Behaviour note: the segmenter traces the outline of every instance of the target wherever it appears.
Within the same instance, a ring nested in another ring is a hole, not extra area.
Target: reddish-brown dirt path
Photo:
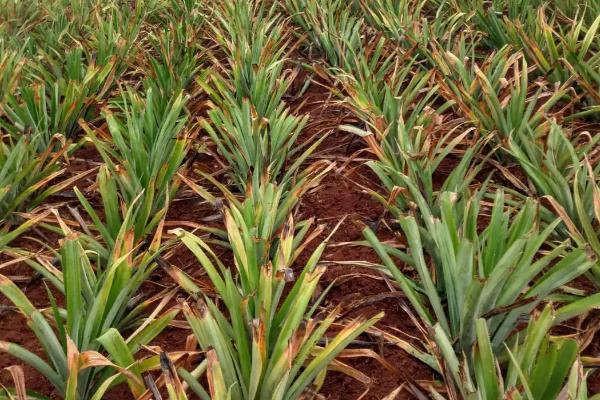
[[[381,311],[386,312],[378,327],[394,333],[393,329],[417,336],[417,331],[406,314],[401,308],[397,298],[386,298],[377,301],[373,296],[391,292],[389,286],[375,269],[363,266],[364,263],[378,263],[378,257],[369,247],[350,245],[346,243],[363,240],[362,231],[366,225],[374,226],[383,214],[383,208],[364,188],[382,192],[377,178],[364,163],[363,158],[369,156],[364,152],[363,143],[351,134],[337,131],[334,127],[342,123],[351,123],[352,119],[343,108],[329,99],[322,87],[313,84],[302,98],[306,105],[300,111],[310,115],[310,131],[304,134],[317,135],[326,132],[332,134],[322,143],[317,156],[336,161],[338,167],[324,179],[318,187],[303,197],[299,209],[300,218],[314,217],[317,224],[326,224],[327,228],[322,235],[323,240],[339,222],[343,221],[333,236],[322,258],[327,268],[321,283],[322,289],[334,284],[326,298],[327,305],[341,305],[347,317],[372,316]],[[372,400],[381,399],[402,384],[412,380],[431,380],[433,375],[430,369],[395,346],[379,346],[375,343],[370,349],[380,353],[395,369],[390,370],[372,358],[361,358],[344,361],[371,378],[369,387],[339,372],[329,372],[321,392],[327,399],[356,399],[360,398]],[[396,399],[407,399],[414,398],[407,391],[402,391]],[[391,239],[392,233],[381,228],[379,233],[381,237]],[[363,342],[377,342],[376,338],[363,335]],[[313,246],[321,241],[316,240]]]
[[[296,219],[315,218],[316,224],[325,224],[326,228],[322,235],[312,243],[296,263],[305,261],[316,244],[327,237],[333,228],[343,219],[321,261],[327,268],[321,283],[321,289],[333,285],[325,300],[327,306],[341,306],[345,317],[370,317],[383,310],[385,314],[378,327],[415,342],[419,334],[401,305],[401,295],[384,295],[390,292],[390,286],[378,271],[364,264],[376,264],[379,258],[368,248],[347,243],[362,240],[362,230],[367,225],[379,227],[378,234],[382,239],[393,239],[396,232],[392,232],[385,223],[377,223],[383,215],[383,207],[368,194],[365,189],[383,192],[376,177],[363,162],[369,157],[360,139],[335,129],[341,123],[353,123],[352,118],[339,104],[330,98],[326,89],[313,83],[300,99],[293,100],[298,113],[309,113],[310,121],[300,141],[304,142],[313,136],[329,134],[314,157],[336,161],[336,167],[321,183],[302,198],[297,211]],[[334,400],[381,399],[406,382],[435,379],[431,370],[399,348],[388,344],[383,344],[370,334],[359,337],[362,345],[380,354],[393,368],[388,368],[373,358],[344,359],[344,361],[370,378],[370,383],[366,385],[339,372],[329,372],[320,393],[326,398]],[[35,337],[27,327],[25,318],[8,306],[8,302],[3,296],[0,300],[0,340],[15,342],[41,355],[41,349]],[[182,191],[169,210],[168,220],[220,225],[215,217],[217,211],[187,191]],[[1,274],[24,278],[19,283],[36,307],[48,307],[48,301],[43,283],[39,280],[28,281],[32,271],[23,264],[2,269]],[[170,327],[151,344],[167,351],[182,350],[189,331]],[[193,255],[180,245],[168,261],[199,279],[202,273]],[[53,398],[59,398],[46,380],[30,367],[24,366],[27,388],[40,392]],[[71,174],[92,167],[100,160],[91,149],[82,149],[78,154],[79,160],[72,164]],[[152,291],[159,285],[163,287],[174,285],[167,275],[158,270],[143,290]],[[116,387],[104,398],[113,400],[131,398],[126,387]],[[19,362],[15,358],[0,353],[0,369]],[[37,249],[35,242],[24,237],[14,244],[31,249]],[[600,391],[600,375],[595,374],[589,385],[592,392]],[[13,386],[7,370],[0,372],[0,385]],[[396,399],[415,398],[406,390],[401,390]],[[592,354],[600,347],[596,338],[590,347]],[[89,179],[79,185],[84,187],[92,183]],[[211,163],[200,161],[200,169]],[[58,238],[52,237],[52,241],[58,243]],[[3,255],[0,261],[6,261],[7,257]]]

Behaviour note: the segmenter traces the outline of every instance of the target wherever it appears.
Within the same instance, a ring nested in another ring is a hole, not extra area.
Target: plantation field
[[[0,0],[0,399],[338,400],[449,399],[600,400],[600,233],[600,0]]]

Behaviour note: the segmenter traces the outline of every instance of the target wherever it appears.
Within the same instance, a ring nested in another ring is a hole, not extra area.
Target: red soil
[[[318,151],[317,156],[337,161],[338,168],[322,180],[320,185],[302,198],[296,219],[314,217],[317,224],[326,224],[327,228],[319,239],[324,239],[341,219],[345,218],[332,239],[321,261],[328,267],[321,284],[322,289],[333,283],[333,287],[326,297],[326,305],[341,305],[346,317],[371,316],[381,311],[386,313],[378,327],[387,331],[419,337],[418,331],[402,308],[398,296],[377,296],[390,292],[390,286],[375,269],[366,267],[364,263],[378,263],[378,257],[367,247],[348,245],[344,243],[362,240],[362,230],[367,224],[374,226],[383,215],[383,208],[363,188],[382,192],[376,177],[361,161],[352,161],[358,157],[368,157],[361,141],[353,138],[351,134],[335,131],[335,127],[350,118],[345,110],[329,101],[326,91],[313,84],[308,92],[297,101],[301,113],[308,113],[311,117],[309,125],[301,138],[302,143],[314,135],[331,132]],[[356,358],[343,361],[370,377],[371,383],[367,386],[339,372],[329,372],[320,393],[328,399],[381,399],[406,382],[435,379],[433,371],[397,347],[388,345],[373,345],[371,349],[381,354],[395,369],[390,370],[376,360],[369,358]],[[185,221],[200,224],[219,224],[221,220],[213,217],[218,213],[211,206],[185,191],[173,202],[168,215],[168,221]],[[17,343],[39,354],[41,350],[37,341],[26,325],[24,317],[6,307],[8,300],[0,297],[0,339]],[[169,327],[152,344],[166,350],[183,350],[188,331]],[[202,272],[192,254],[181,245],[168,261],[194,276],[200,277]],[[50,384],[32,368],[24,366],[27,388],[58,399]],[[38,280],[30,283],[25,290],[31,302],[40,307],[49,306],[43,282]],[[94,167],[100,160],[93,150],[85,148],[77,153],[79,160],[72,164],[72,173]],[[11,276],[31,276],[30,270],[21,264],[3,269],[0,273]],[[125,387],[116,387],[105,399],[127,399],[130,395]],[[163,286],[175,285],[166,274],[158,270],[153,278]],[[0,369],[18,363],[17,359],[0,353]],[[379,237],[391,240],[396,233],[390,231],[385,224],[379,224]],[[0,374],[0,385],[13,386],[9,373],[5,371]],[[296,263],[304,262],[320,240],[315,240]],[[589,387],[594,391],[600,391],[600,375],[595,375]],[[16,244],[29,248],[35,247],[32,241],[24,238]],[[396,398],[407,399],[416,398],[403,389]],[[151,292],[154,284],[149,283],[142,288]],[[369,335],[363,335],[360,339],[364,341],[374,340]],[[89,179],[79,185],[84,187],[92,183]],[[445,166],[444,171],[450,173],[452,165]],[[591,347],[597,353],[597,339]]]

